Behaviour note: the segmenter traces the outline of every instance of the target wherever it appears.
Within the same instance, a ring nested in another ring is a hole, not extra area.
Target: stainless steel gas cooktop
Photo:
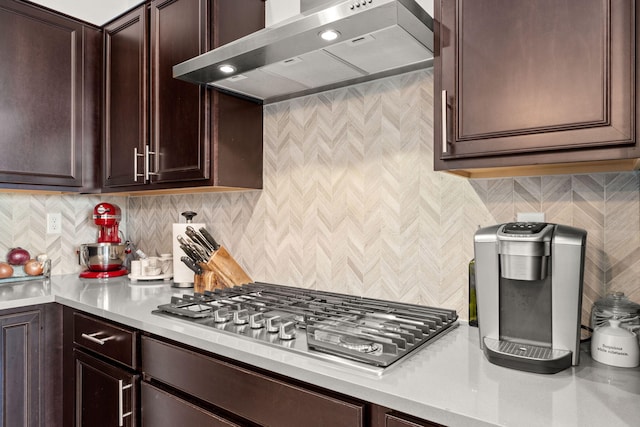
[[[379,300],[285,286],[262,283],[254,283],[248,285],[175,297],[167,304],[160,305],[153,313],[164,316],[169,316],[271,344],[316,357],[333,360],[379,374],[402,358],[410,354],[458,325],[456,311],[452,310]]]

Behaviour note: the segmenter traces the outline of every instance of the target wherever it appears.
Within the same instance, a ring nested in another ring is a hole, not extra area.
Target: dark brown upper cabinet
[[[262,188],[262,106],[173,78],[172,66],[264,27],[264,2],[260,0],[225,1],[221,0],[153,0],[107,25],[104,32],[105,46],[104,170],[103,192],[160,190],[165,191],[199,188]]]
[[[632,0],[536,0],[515,2],[506,0],[435,0],[434,166],[436,170],[445,170],[471,177],[633,169],[640,154],[636,124],[636,64],[637,46],[635,35],[638,10]]]
[[[13,0],[0,0],[0,153],[0,187],[78,192],[92,190],[97,182],[98,171],[97,160],[100,138],[100,91],[102,62],[100,30],[36,6]]]
[[[138,165],[142,165],[136,154],[144,154],[148,136],[148,104],[147,46],[148,30],[147,7],[143,5],[104,27],[105,71],[104,142],[103,146],[104,154],[105,187],[133,185],[137,182],[144,183],[142,166],[137,171]]]

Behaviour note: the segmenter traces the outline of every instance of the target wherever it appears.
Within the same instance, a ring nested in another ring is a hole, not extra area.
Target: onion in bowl
[[[0,279],[7,278],[12,276],[14,271],[11,265],[5,262],[0,262]]]
[[[27,275],[33,276],[37,276],[42,274],[44,268],[42,263],[35,259],[30,259],[24,266],[24,270]]]
[[[29,252],[22,248],[18,247],[16,248],[12,248],[7,254],[6,259],[9,264],[14,265],[25,265],[31,258]]]

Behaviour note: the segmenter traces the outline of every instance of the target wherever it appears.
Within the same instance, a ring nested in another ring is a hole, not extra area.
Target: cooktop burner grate
[[[316,356],[320,354],[332,355],[339,360],[348,360],[384,369],[446,332],[457,326],[457,313],[453,310],[364,298],[342,294],[263,283],[254,283],[248,285],[173,297],[169,303],[161,305],[153,313],[177,318],[230,333],[244,336]]]

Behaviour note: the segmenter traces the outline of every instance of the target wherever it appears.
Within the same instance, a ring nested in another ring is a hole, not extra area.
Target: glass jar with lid
[[[595,329],[598,327],[607,326],[610,319],[622,321],[621,326],[627,326],[640,325],[640,305],[632,301],[622,292],[612,292],[595,302],[591,314],[591,328]]]

